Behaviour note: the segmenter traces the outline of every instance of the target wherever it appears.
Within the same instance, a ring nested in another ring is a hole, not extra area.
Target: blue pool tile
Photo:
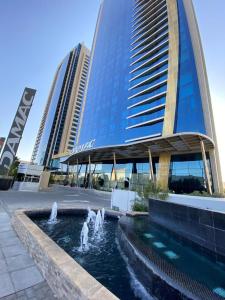
[[[153,245],[160,249],[163,248],[167,247],[162,243],[160,242],[154,242]]]
[[[149,239],[154,238],[154,236],[152,234],[148,233],[144,233],[144,236]]]
[[[179,257],[175,252],[168,250],[170,251],[165,251],[164,254],[170,259],[178,259]]]
[[[218,288],[214,288],[213,291],[215,293],[224,298],[225,298],[225,289],[224,289],[220,287],[216,287]]]

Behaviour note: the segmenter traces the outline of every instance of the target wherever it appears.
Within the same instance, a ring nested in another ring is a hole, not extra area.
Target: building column
[[[179,22],[178,17],[177,0],[167,0],[168,17],[169,35],[169,46],[168,69],[167,90],[166,101],[165,112],[163,128],[162,136],[172,135],[174,132],[174,128],[176,112],[177,87],[178,83],[179,65]]]
[[[91,157],[89,154],[89,178],[88,187],[91,188],[92,188],[92,179],[91,176],[92,178],[91,169]]]
[[[159,166],[157,178],[157,184],[164,190],[168,189],[169,174],[170,168],[171,154],[169,153],[161,153],[159,157]]]
[[[223,194],[224,190],[222,178],[220,164],[218,149],[216,148],[217,149],[210,150],[209,152],[211,171],[213,180],[213,184],[214,192],[217,193]]]
[[[152,180],[154,183],[154,174],[153,169],[152,156],[150,147],[148,147],[149,164],[149,178],[150,182]]]
[[[167,0],[168,15],[169,31],[169,41],[168,76],[167,83],[168,91],[167,89],[165,112],[163,128],[162,137],[174,134],[174,128],[176,113],[176,108],[177,90],[179,70],[179,22],[177,4],[177,0]],[[159,184],[162,189],[168,189],[171,154],[169,153],[161,153],[159,156],[159,167],[157,179],[157,183]]]
[[[84,188],[86,188],[87,177],[88,165],[86,162],[85,172],[84,181],[83,180]]]
[[[69,183],[69,162],[67,162],[67,173],[66,178],[68,181]]]
[[[79,160],[77,158],[76,165],[76,186],[78,187],[79,174],[78,171]]]
[[[115,180],[117,184],[117,177],[116,164],[116,155],[114,151],[113,156],[113,167],[115,174]]]
[[[212,190],[210,176],[207,160],[206,155],[205,148],[203,140],[200,141],[202,156],[204,166],[205,176],[207,186],[207,190],[210,195],[212,195]]]

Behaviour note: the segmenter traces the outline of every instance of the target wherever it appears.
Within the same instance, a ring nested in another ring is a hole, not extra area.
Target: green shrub
[[[73,174],[70,184],[71,187],[75,187],[75,178]]]
[[[144,212],[148,212],[148,207],[144,201],[136,200],[133,205],[132,208],[133,211]]]
[[[63,185],[65,186],[69,185],[69,181],[66,179],[63,180]]]
[[[187,195],[194,196],[207,197],[220,198],[224,198],[225,196],[224,194],[217,193],[213,193],[211,196],[208,192],[204,191],[200,192],[202,191],[195,191]]]
[[[50,174],[49,184],[54,184],[55,183],[54,176],[53,174]]]
[[[149,181],[147,185],[145,185],[142,192],[137,191],[140,197],[144,198],[145,199],[152,198],[162,200],[166,200],[168,197],[168,191],[163,190],[160,186],[161,185],[156,184],[155,182]]]
[[[197,196],[203,196],[203,194],[199,191],[194,191],[190,194],[188,195]]]
[[[225,198],[225,193],[214,193],[212,196],[212,197],[219,198]]]
[[[18,167],[20,163],[20,160],[16,157],[15,157],[12,164],[11,163],[10,169],[8,175],[9,176],[13,176],[15,177],[17,175]]]

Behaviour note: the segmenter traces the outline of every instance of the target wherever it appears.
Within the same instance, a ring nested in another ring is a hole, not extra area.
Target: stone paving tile
[[[15,292],[14,288],[9,275],[8,273],[5,273],[0,275],[0,298],[13,293]]]
[[[1,298],[1,300],[3,299],[6,300],[17,300],[17,298],[16,294],[13,294],[9,295],[5,297]]]
[[[19,240],[10,223],[10,218],[9,214],[13,214],[14,211],[19,208],[31,208],[50,207],[54,201],[58,201],[60,207],[70,207],[72,203],[64,203],[62,200],[66,194],[76,193],[78,192],[70,188],[66,192],[64,188],[60,187],[50,193],[42,193],[2,192],[0,196],[0,260],[5,260],[5,264],[2,262],[2,271],[7,265],[7,272],[4,273],[0,273],[0,296],[1,300],[49,300],[58,299],[53,294],[47,283],[43,278],[35,265],[28,266],[31,262],[27,252]],[[97,206],[110,207],[110,195],[95,195],[87,191],[79,190],[79,194],[81,198],[90,201],[90,195],[91,197],[91,202]],[[90,203],[76,203],[73,207],[88,205]],[[29,282],[31,287],[26,288]],[[19,290],[15,291],[15,287],[19,288]],[[29,275],[33,272],[33,277]],[[21,264],[23,264],[23,268],[21,269]],[[13,266],[19,269],[13,269]],[[37,281],[42,282],[37,284]],[[17,282],[17,285],[13,285]],[[34,270],[30,273],[32,269]]]
[[[10,224],[10,220],[9,216],[4,214],[0,214],[0,225],[5,224],[9,225]]]
[[[1,227],[3,225],[10,225],[10,221],[9,217],[5,218],[7,217],[1,217],[0,215],[0,223]]]
[[[0,232],[0,241],[2,239],[9,238],[13,238],[17,237],[16,233],[12,230],[11,230],[4,232]]]
[[[10,222],[10,218],[0,205],[0,298],[8,300],[40,300],[46,300],[55,299],[49,287],[22,244],[13,229]]]
[[[32,266],[25,269],[15,271],[10,274],[12,281],[16,291],[19,291],[27,288],[37,284],[44,281],[44,280],[41,274],[37,268],[36,266]]]
[[[9,272],[14,271],[19,269],[23,269],[34,265],[34,263],[30,256],[27,254],[22,254],[20,255],[19,255],[11,257],[6,257],[7,268]]]
[[[18,237],[1,237],[1,234],[0,237],[0,247],[4,247],[14,245],[20,243],[20,241]],[[8,233],[6,232],[8,231],[4,232],[2,233]]]
[[[7,213],[8,212],[0,212],[0,223],[2,220],[7,221],[10,219]]]
[[[7,213],[2,209],[1,208],[0,215],[0,220],[5,219],[9,219],[9,217]]]
[[[0,259],[0,274],[7,272],[7,265],[4,259],[2,259],[4,258]]]
[[[1,300],[22,300],[20,299],[29,300],[52,300],[57,299],[52,292],[46,282],[43,282],[19,292],[17,292],[8,296],[1,298]]]
[[[3,259],[4,258],[1,248],[0,249],[0,259]]]
[[[27,254],[26,250],[25,249],[19,241],[17,244],[9,246],[3,247],[2,246],[2,251],[5,257],[10,257],[22,254]]]
[[[11,230],[11,226],[9,222],[9,224],[5,223],[0,223],[0,232],[3,232]]]

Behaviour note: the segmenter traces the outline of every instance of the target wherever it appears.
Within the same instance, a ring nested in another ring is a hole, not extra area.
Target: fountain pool
[[[209,254],[204,256],[189,245],[178,240],[164,228],[155,224],[147,217],[122,217],[118,223],[118,217],[113,217],[106,214],[104,222],[105,211],[101,211],[90,213],[94,218],[88,218],[88,210],[81,213],[68,213],[59,212],[57,222],[53,224],[48,222],[47,215],[39,214],[30,215],[31,219],[51,238],[89,273],[113,293],[122,300],[155,299],[163,300],[200,299],[208,300],[219,299],[225,299],[225,265],[221,263],[215,263]]]
[[[118,229],[118,219],[107,216],[105,216],[103,211],[102,216],[104,219],[103,227],[96,238],[96,226],[100,226],[101,221],[99,217],[96,216],[98,225],[95,226],[95,222],[90,222],[88,226],[89,230],[88,235],[88,247],[85,249],[80,249],[80,238],[82,229],[87,220],[87,215],[58,215],[58,222],[55,224],[48,224],[46,216],[36,215],[31,218],[36,224],[76,261],[94,277],[119,298],[122,300],[150,300],[152,298],[140,283],[135,276],[123,255],[117,241]]]

